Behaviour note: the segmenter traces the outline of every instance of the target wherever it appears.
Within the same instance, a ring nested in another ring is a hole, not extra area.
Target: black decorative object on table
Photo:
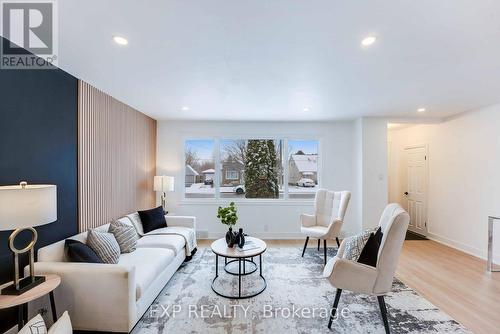
[[[235,242],[238,246],[238,247],[242,248],[244,246],[245,242],[245,236],[241,227],[238,234],[236,234],[236,238]]]
[[[232,227],[229,227],[229,229],[227,233],[226,234],[225,239],[228,246],[228,247],[232,247],[235,245],[236,241],[236,236],[234,232],[232,231]]]

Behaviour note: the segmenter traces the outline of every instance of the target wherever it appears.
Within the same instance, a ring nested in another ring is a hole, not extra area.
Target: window
[[[283,141],[270,139],[224,139],[219,141],[221,178],[220,183],[220,198],[278,198],[283,197],[283,182],[282,153]]]
[[[239,180],[239,172],[234,170],[226,170],[226,176],[225,176],[227,180]]]
[[[192,140],[185,141],[185,170],[186,198],[232,198],[273,199],[284,198],[287,191],[289,198],[313,198],[318,187],[318,140],[289,140],[287,145],[286,139],[251,139]],[[288,156],[285,148],[288,144]],[[285,174],[288,179],[285,183]]]
[[[214,140],[187,140],[185,143],[185,198],[215,198],[215,192],[214,183],[215,181],[215,163],[214,152],[215,145]]]
[[[313,198],[318,187],[318,152],[319,144],[317,140],[288,140],[288,186],[289,198]]]

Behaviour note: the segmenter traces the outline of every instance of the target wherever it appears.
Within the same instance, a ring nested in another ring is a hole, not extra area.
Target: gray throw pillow
[[[119,258],[120,254],[120,248],[113,234],[104,232],[101,232],[93,230],[89,230],[87,234],[87,239],[86,243],[101,259],[103,263],[114,264],[118,263]]]
[[[367,230],[358,235],[352,236],[345,239],[344,252],[342,258],[353,261],[357,261],[363,249],[371,234],[371,233],[375,233],[378,228]]]
[[[120,248],[120,253],[129,253],[135,251],[137,244],[138,236],[136,231],[134,227],[125,223],[117,221],[113,221],[109,227],[108,232],[113,234]]]

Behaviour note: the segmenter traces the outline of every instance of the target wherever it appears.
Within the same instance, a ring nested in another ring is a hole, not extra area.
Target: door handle
[[[405,192],[404,195],[408,196],[410,194],[407,192]]]

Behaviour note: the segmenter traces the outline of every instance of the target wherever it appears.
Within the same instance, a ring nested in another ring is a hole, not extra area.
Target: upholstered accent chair
[[[306,235],[306,238],[302,254],[303,257],[310,237],[318,239],[318,251],[320,248],[320,241],[323,240],[324,246],[324,255],[325,265],[327,262],[327,239],[336,239],[337,245],[341,246],[338,238],[343,224],[344,218],[351,195],[350,191],[341,191],[337,192],[324,189],[319,189],[316,194],[315,201],[315,212],[313,215],[305,214],[301,214],[300,219],[302,234]]]
[[[377,296],[378,301],[381,312],[386,333],[390,332],[384,295],[391,291],[394,276],[410,219],[409,214],[398,204],[394,203],[388,205],[385,209],[381,217],[379,224],[383,233],[382,240],[379,249],[376,267],[370,266],[345,259],[343,257],[345,242],[343,241],[336,256],[328,262],[324,270],[324,277],[328,278],[332,286],[336,288],[336,294],[328,325],[330,329],[337,309],[342,291],[346,290],[359,293]]]

